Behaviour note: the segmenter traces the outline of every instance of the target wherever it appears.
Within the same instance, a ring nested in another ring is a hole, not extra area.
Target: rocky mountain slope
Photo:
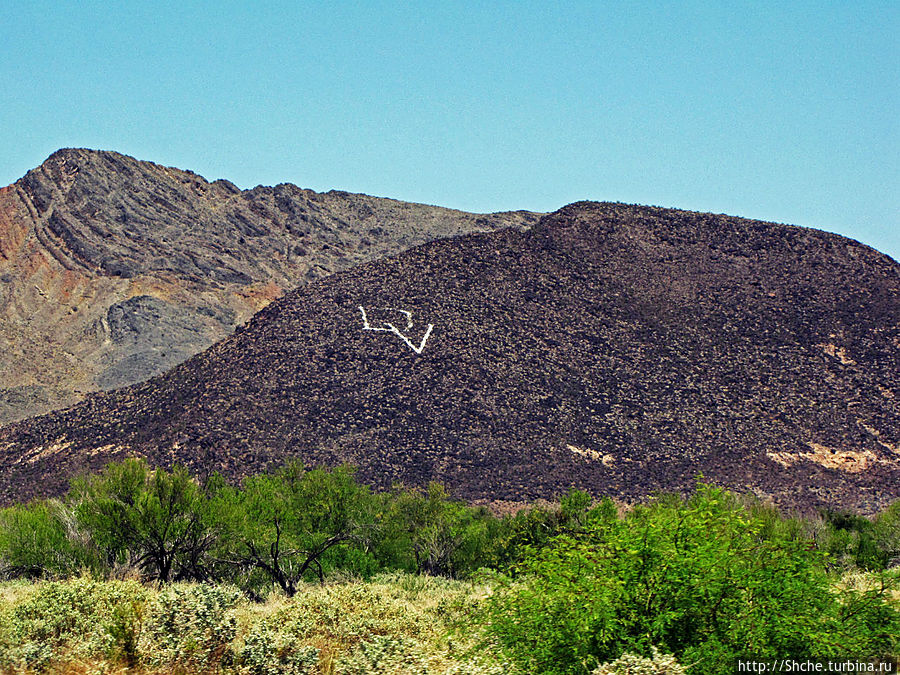
[[[525,227],[537,221],[537,214],[523,213],[481,215],[342,192],[317,193],[288,184],[242,191],[223,179],[211,183],[196,174],[137,160],[117,153],[69,149],[56,152],[43,164],[0,194],[0,423],[74,403],[86,392],[134,383],[160,373],[225,336],[270,301],[303,282],[440,237],[510,226]]]
[[[474,500],[520,500],[551,496],[571,485],[631,500],[656,489],[685,489],[701,471],[706,478],[804,508],[826,505],[871,511],[900,496],[900,265],[865,245],[825,232],[714,215],[614,204],[578,203],[552,214],[528,231],[507,230],[437,241],[315,281],[274,302],[229,338],[160,376],[128,388],[92,396],[71,410],[0,428],[0,494],[5,501],[61,491],[69,475],[133,453],[164,465],[182,461],[201,474],[217,469],[232,479],[292,456],[313,463],[351,462],[375,486],[443,480],[456,495]]]

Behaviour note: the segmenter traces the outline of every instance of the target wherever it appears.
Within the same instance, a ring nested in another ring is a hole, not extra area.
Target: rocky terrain
[[[162,466],[181,461],[202,475],[217,470],[234,479],[291,456],[315,463],[352,462],[374,486],[442,480],[456,495],[472,500],[526,500],[553,495],[571,485],[629,500],[659,489],[689,488],[699,473],[722,484],[805,509],[826,505],[869,513],[900,496],[900,265],[860,243],[825,232],[723,216],[607,203],[577,203],[545,217],[529,231],[506,230],[437,241],[314,281],[270,304],[230,337],[152,380],[112,392],[93,394],[74,408],[0,428],[0,496],[6,501],[59,493],[70,475],[127,455],[141,455]],[[149,300],[134,311],[163,314]],[[114,316],[107,318],[110,333],[125,330]]]
[[[193,173],[141,161],[113,152],[68,149],[59,151],[16,183],[0,190],[0,423],[70,405],[89,392],[134,383],[164,371],[224,337],[275,298],[299,284],[437,238],[504,227],[528,227],[539,217],[528,212],[481,215],[342,192],[317,193],[288,184],[242,191],[226,180],[208,181]]]

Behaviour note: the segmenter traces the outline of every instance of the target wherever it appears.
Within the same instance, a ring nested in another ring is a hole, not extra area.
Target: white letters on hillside
[[[368,320],[366,312],[363,306],[358,306],[362,314],[363,325],[361,329],[375,331],[390,332],[396,335],[417,354],[421,354],[425,346],[426,342],[432,331],[435,325],[429,323],[418,347],[403,333],[392,323],[382,320],[381,327],[371,325]],[[383,311],[398,312],[404,315],[406,319],[406,326],[405,330],[408,331],[413,328],[412,313],[406,310],[390,308],[379,308]]]

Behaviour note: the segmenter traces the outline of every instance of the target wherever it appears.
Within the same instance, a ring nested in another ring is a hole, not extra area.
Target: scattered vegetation
[[[152,469],[139,460],[127,460],[75,481],[65,497],[0,509],[0,641],[0,672],[452,673],[731,673],[735,658],[855,656],[887,660],[900,655],[900,501],[871,520],[848,513],[824,512],[817,518],[790,518],[757,501],[701,483],[689,498],[664,494],[628,510],[574,490],[547,504],[502,517],[452,499],[440,485],[375,493],[355,480],[352,468],[310,469],[295,463],[231,486],[215,475],[200,485],[182,468]]]

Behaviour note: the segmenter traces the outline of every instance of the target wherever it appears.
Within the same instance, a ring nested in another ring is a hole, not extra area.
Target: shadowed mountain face
[[[229,338],[149,382],[91,397],[73,409],[0,429],[0,494],[5,501],[61,491],[69,475],[133,453],[164,465],[179,461],[202,474],[216,469],[232,479],[292,456],[310,463],[352,462],[373,485],[443,481],[459,496],[474,500],[524,500],[551,496],[571,485],[632,500],[654,490],[688,488],[698,475],[805,509],[826,504],[869,512],[900,496],[900,386],[900,265],[859,243],[824,232],[713,215],[611,204],[577,203],[545,218],[529,232],[509,230],[438,241],[310,283],[270,305]]]
[[[210,182],[192,173],[137,160],[117,153],[72,149],[59,151],[12,186],[0,190],[0,424],[74,403],[86,392],[123,386],[158,374],[224,337],[261,308],[298,284],[438,238],[505,227],[528,227],[539,217],[525,212],[478,216],[458,211],[340,192],[320,194],[288,184],[242,191],[225,180]]]

